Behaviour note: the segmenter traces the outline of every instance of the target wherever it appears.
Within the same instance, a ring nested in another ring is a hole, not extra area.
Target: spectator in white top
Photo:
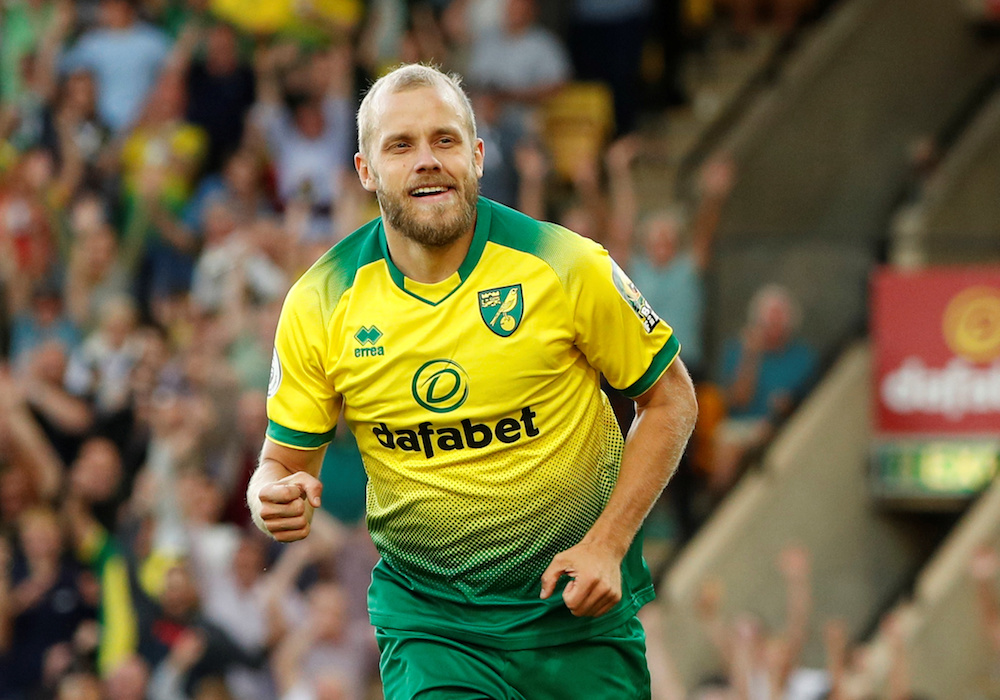
[[[340,47],[314,57],[309,67],[307,94],[295,96],[290,107],[284,103],[278,71],[294,62],[296,55],[294,48],[280,46],[272,49],[262,49],[257,55],[257,101],[253,114],[254,123],[263,134],[275,163],[279,199],[285,204],[296,198],[303,198],[309,201],[316,215],[328,214],[338,201],[339,179],[346,176],[354,149],[353,105],[350,97],[352,60],[349,47]],[[321,94],[314,94],[321,85]]]

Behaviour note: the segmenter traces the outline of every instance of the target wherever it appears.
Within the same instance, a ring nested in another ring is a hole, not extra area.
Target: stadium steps
[[[661,584],[658,602],[667,632],[666,644],[677,668],[688,687],[719,668],[720,661],[695,616],[695,601],[705,580],[717,579],[724,585],[726,615],[752,610],[773,628],[779,628],[784,616],[784,588],[774,563],[780,548],[789,543],[800,543],[812,552],[815,608],[812,633],[803,661],[809,666],[824,666],[820,629],[822,620],[836,616],[845,620],[852,638],[860,638],[871,627],[873,616],[890,605],[932,553],[938,533],[914,520],[877,511],[868,497],[868,454],[871,436],[870,397],[870,352],[864,343],[847,350],[770,445],[759,466],[749,471],[679,557]]]
[[[733,155],[740,175],[722,215],[708,291],[714,314],[707,320],[710,348],[738,332],[745,319],[746,301],[763,282],[780,282],[792,290],[805,307],[803,334],[826,356],[831,356],[847,339],[861,334],[867,313],[867,279],[885,241],[887,221],[910,174],[910,153],[914,143],[949,124],[988,78],[1000,71],[1000,44],[983,40],[958,3],[935,0],[846,0],[834,7],[812,36],[783,61],[780,71],[720,142],[720,147]]]
[[[996,480],[969,511],[917,577],[912,598],[902,602],[896,608],[906,649],[912,694],[937,700],[967,700],[979,698],[996,697],[1000,687],[995,656],[986,640],[971,578],[967,572],[975,549],[982,544],[1000,549],[1000,480]],[[885,687],[889,672],[891,655],[889,640],[881,633],[871,639],[866,672],[862,679],[863,688],[874,693]]]
[[[676,200],[684,194],[677,190],[678,179],[686,164],[701,159],[714,134],[735,118],[750,101],[761,79],[773,66],[777,58],[779,41],[775,35],[766,31],[759,32],[745,45],[736,45],[726,39],[726,30],[715,29],[706,45],[704,53],[687,55],[682,72],[682,83],[689,98],[687,103],[646,119],[640,129],[647,147],[642,157],[636,164],[636,182],[638,199],[643,210],[661,208],[665,202],[664,192]]]
[[[1000,260],[1000,179],[1000,89],[994,89],[985,105],[977,112],[971,124],[947,153],[938,168],[922,185],[914,201],[904,203],[894,217],[891,234],[890,257],[895,264],[912,268],[928,264],[974,264]]]

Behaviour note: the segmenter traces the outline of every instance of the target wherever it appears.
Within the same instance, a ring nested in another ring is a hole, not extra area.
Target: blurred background
[[[981,0],[3,0],[0,19],[0,700],[380,699],[365,591],[376,556],[364,526],[364,469],[349,430],[342,429],[326,455],[324,506],[307,541],[281,547],[252,528],[243,495],[267,426],[264,403],[276,316],[289,285],[328,248],[379,211],[354,174],[355,108],[371,81],[399,62],[429,61],[463,76],[487,150],[482,194],[542,219],[556,221],[605,245],[679,337],[699,391],[700,421],[680,469],[648,520],[644,543],[660,596],[642,612],[656,700],[1000,699],[1000,486],[996,486],[1000,437],[1000,2]],[[625,430],[632,405],[608,387]]]

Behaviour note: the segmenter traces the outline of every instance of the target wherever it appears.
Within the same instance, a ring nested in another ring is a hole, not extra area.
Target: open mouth
[[[412,189],[409,193],[411,197],[424,198],[433,198],[443,196],[454,189],[448,186],[434,185],[424,186]]]

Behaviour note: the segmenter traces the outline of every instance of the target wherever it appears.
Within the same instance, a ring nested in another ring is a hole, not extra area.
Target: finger
[[[303,497],[304,491],[302,487],[296,483],[286,482],[269,484],[260,490],[259,497],[262,503],[266,503],[287,504]]]
[[[541,577],[542,586],[540,596],[541,599],[546,599],[550,597],[554,591],[559,578],[567,571],[565,566],[562,562],[561,558],[557,555],[543,573]]]
[[[321,497],[323,486],[319,480],[311,477],[302,484],[300,484],[303,488],[303,494],[313,508],[319,508],[321,503]]]
[[[302,540],[308,536],[310,530],[308,523],[304,528],[295,530],[288,530],[273,532],[271,534],[274,539],[279,542],[286,543]]]
[[[614,591],[609,591],[609,593],[597,607],[592,611],[591,616],[594,617],[599,617],[605,615],[616,606],[621,599],[621,594],[615,594]]]
[[[581,615],[588,607],[594,597],[594,588],[597,583],[596,579],[590,578],[579,577],[568,583],[563,592],[563,600],[566,605],[574,615]]]
[[[310,524],[305,518],[300,516],[300,517],[270,519],[265,521],[265,525],[270,533],[274,533],[284,531],[289,531],[305,529]]]
[[[282,503],[278,504],[272,503],[266,503],[262,504],[260,511],[261,518],[266,521],[273,518],[285,518],[301,516],[305,514],[306,506],[305,502],[300,498],[288,503]]]
[[[589,591],[580,601],[576,602],[572,610],[573,614],[579,616],[598,617],[614,607],[621,599],[621,593],[606,582],[595,580]]]

